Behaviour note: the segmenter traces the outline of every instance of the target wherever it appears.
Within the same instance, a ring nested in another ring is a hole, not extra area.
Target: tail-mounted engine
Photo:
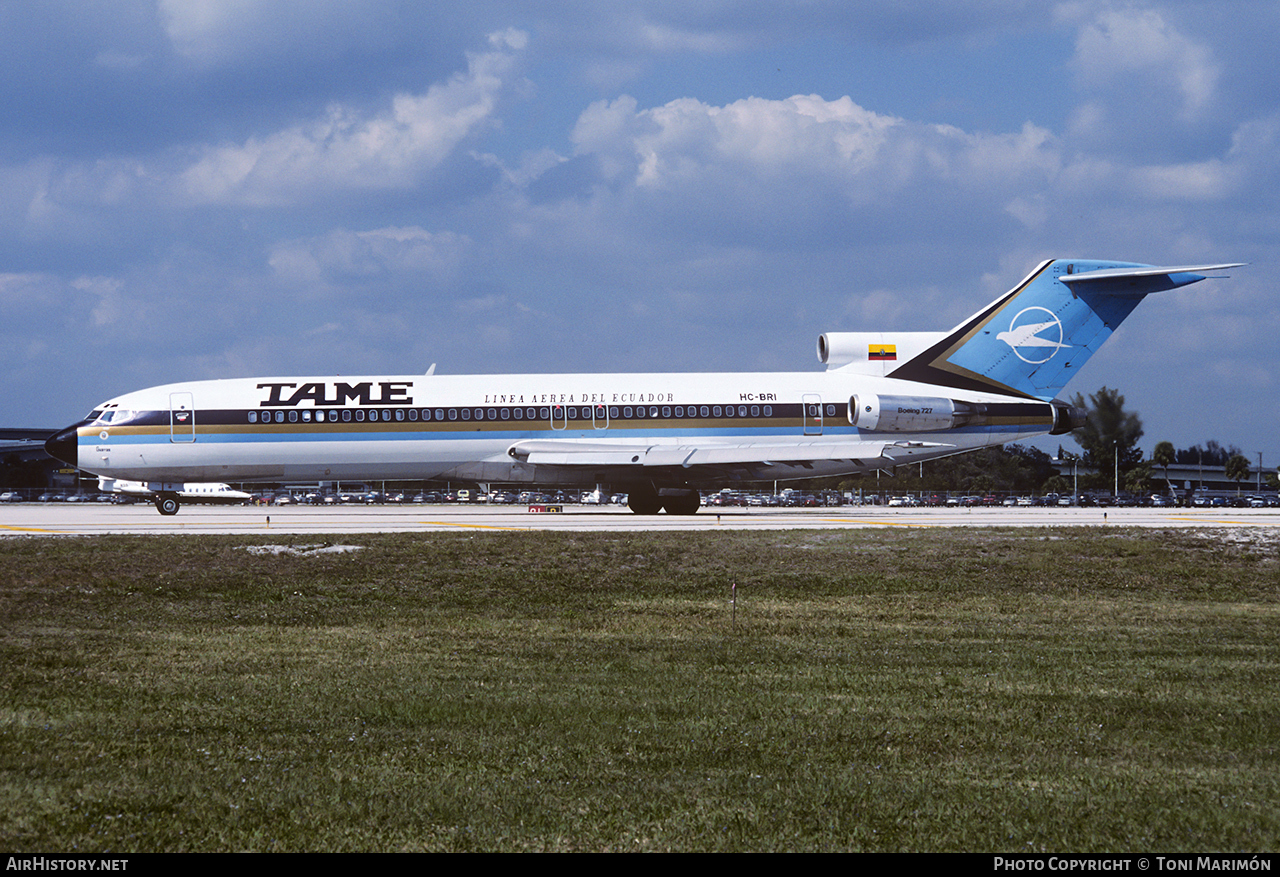
[[[1087,413],[1085,409],[1070,405],[1060,400],[1055,399],[1051,404],[1054,415],[1054,425],[1050,435],[1062,435],[1085,426],[1087,418]]]
[[[831,332],[820,335],[817,341],[818,358],[830,370],[842,368],[850,372],[883,376],[916,356],[940,340],[944,333],[928,332]]]
[[[1084,424],[1084,411],[1057,400],[1045,402],[1035,400],[985,403],[967,402],[940,397],[858,394],[850,398],[848,412],[850,424],[860,429],[875,432],[928,432],[943,431],[968,426],[1029,426],[1048,427],[1049,434],[1064,434]]]
[[[852,396],[849,402],[849,418],[852,425],[860,429],[883,432],[927,432],[947,430],[974,423],[986,412],[980,411],[986,406],[943,398],[868,394]]]

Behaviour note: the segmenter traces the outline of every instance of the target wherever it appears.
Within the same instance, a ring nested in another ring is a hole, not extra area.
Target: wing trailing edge
[[[592,444],[566,440],[531,440],[514,443],[507,452],[510,457],[534,465],[582,467],[672,467],[689,468],[704,466],[788,464],[840,460],[853,460],[894,466],[896,457],[909,455],[916,450],[950,448],[949,444],[914,441],[855,441],[799,442],[773,445],[757,444],[727,445],[647,445],[622,446],[596,443]]]

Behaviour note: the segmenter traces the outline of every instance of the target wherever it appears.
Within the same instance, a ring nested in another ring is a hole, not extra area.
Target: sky
[[[464,373],[820,370],[814,340],[824,331],[947,330],[1005,291],[1046,258],[1090,258],[1172,265],[1247,261],[1230,276],[1148,298],[1067,388],[1067,396],[1117,388],[1146,426],[1142,445],[1233,444],[1268,467],[1280,464],[1280,310],[1271,275],[1280,223],[1280,5],[1270,0],[1132,2],[1001,0],[722,2],[639,0],[426,4],[413,0],[0,0],[0,424],[61,428],[119,393],[174,381],[277,375]]]

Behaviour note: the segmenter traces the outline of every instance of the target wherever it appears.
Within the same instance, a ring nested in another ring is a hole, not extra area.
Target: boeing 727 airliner
[[[177,383],[129,393],[99,404],[86,418],[51,437],[45,447],[53,457],[99,476],[147,482],[163,515],[177,513],[181,482],[263,482],[341,480],[450,480],[500,484],[582,486],[607,484],[629,492],[629,507],[638,514],[695,514],[701,487],[743,481],[796,479],[885,469],[1041,435],[1065,433],[1082,425],[1085,413],[1055,397],[1144,296],[1204,280],[1204,274],[1240,266],[1231,264],[1158,267],[1116,262],[1050,260],[1008,292],[949,332],[826,333],[817,340],[824,372],[698,374],[549,374],[490,376],[271,377]]]

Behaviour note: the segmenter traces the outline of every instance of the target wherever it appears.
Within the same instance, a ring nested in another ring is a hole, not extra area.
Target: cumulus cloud
[[[813,95],[792,97],[781,101],[747,98],[719,108],[689,97],[643,111],[631,96],[593,103],[579,118],[572,135],[576,151],[601,156],[607,174],[634,173],[637,185],[655,187],[684,184],[714,164],[749,165],[763,170],[802,166],[855,173],[867,167],[887,142],[890,130],[904,124],[902,120],[866,111],[847,97],[832,102]]]
[[[1133,168],[1129,175],[1135,194],[1147,199],[1190,201],[1218,201],[1238,196],[1247,189],[1257,189],[1262,181],[1276,176],[1274,156],[1277,139],[1280,139],[1280,117],[1271,116],[1241,124],[1233,134],[1231,147],[1224,155],[1200,161],[1141,166]]]
[[[37,272],[14,272],[12,273],[0,273],[0,304],[6,314],[27,316],[23,311],[38,313],[52,307],[65,306],[67,301],[67,284],[54,276]]]
[[[266,57],[312,52],[338,41],[348,41],[393,11],[376,7],[386,5],[376,1],[355,4],[340,0],[158,0],[157,9],[160,24],[174,51],[198,65],[213,66],[252,63]]]
[[[0,364],[13,378],[12,385],[16,392],[18,369],[40,368],[40,357],[65,344],[66,336],[77,338],[76,356],[82,356],[87,350],[110,347],[138,316],[138,309],[127,299],[122,279],[104,276],[80,276],[69,279],[45,272],[0,273],[0,312],[5,313],[5,322],[0,327]],[[21,392],[40,391],[43,384],[37,382]]]
[[[158,7],[167,36],[182,53],[193,56],[212,55],[216,44],[226,41],[230,35],[244,25],[255,23],[262,5],[258,0],[167,0],[159,0]]]
[[[130,314],[128,305],[121,293],[124,284],[120,279],[109,277],[82,277],[72,281],[72,287],[81,292],[88,293],[96,297],[97,301],[92,310],[91,316],[94,327],[100,329],[110,327],[130,318]]]
[[[269,258],[269,263],[278,278],[292,284],[310,284],[402,274],[426,274],[438,281],[447,281],[455,276],[470,244],[469,238],[451,232],[433,233],[415,227],[392,227],[360,232],[337,229],[321,236],[282,243],[275,248]]]
[[[943,186],[951,192],[981,190],[988,198],[1029,185],[1040,187],[1052,179],[1062,166],[1060,147],[1051,132],[1027,122],[1018,132],[999,134],[966,132],[951,126],[921,124],[867,110],[847,96],[830,101],[815,95],[799,95],[781,100],[748,98],[720,107],[684,98],[650,109],[641,109],[632,97],[594,103],[578,118],[572,137],[577,155],[594,155],[604,178],[640,191],[662,192],[690,203],[703,199],[708,207],[721,210],[726,189],[763,203],[791,204],[835,197],[847,205],[890,204],[886,199],[900,192]]]
[[[627,29],[634,35],[634,39],[646,50],[664,53],[685,52],[708,53],[722,53],[743,47],[746,39],[724,30],[695,30],[667,23],[641,20],[633,22],[633,27]]]
[[[343,190],[374,190],[413,186],[440,164],[466,139],[492,118],[501,92],[528,37],[521,31],[509,30],[490,36],[491,51],[468,55],[468,70],[419,94],[399,94],[386,111],[372,116],[336,103],[320,118],[241,143],[205,148],[199,159],[180,174],[178,189],[196,203],[236,203],[260,206],[307,201]]]
[[[1107,87],[1119,81],[1132,88],[1134,75],[1148,77],[1154,87],[1170,89],[1177,97],[1181,118],[1191,119],[1204,110],[1214,97],[1220,71],[1210,49],[1181,33],[1155,9],[1123,8],[1105,10],[1079,28],[1073,64],[1083,83],[1090,88]]]

